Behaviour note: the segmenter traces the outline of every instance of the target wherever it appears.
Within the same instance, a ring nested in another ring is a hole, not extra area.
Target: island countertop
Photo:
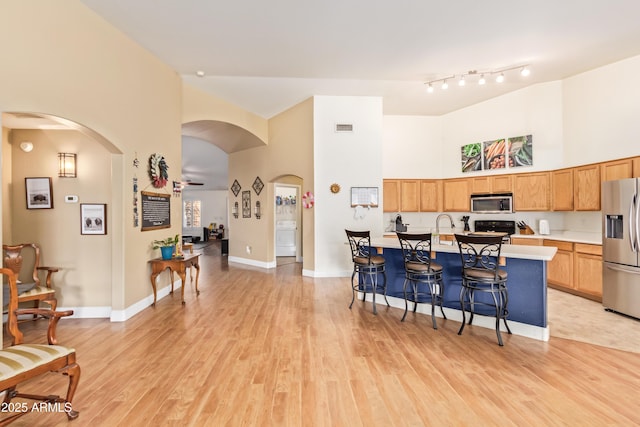
[[[538,246],[518,245],[502,244],[501,255],[507,258],[515,258],[532,260],[547,261],[552,260],[558,248],[549,246]],[[387,237],[371,238],[371,246],[383,248],[402,249],[397,236]],[[432,244],[432,251],[448,253],[458,253],[458,246],[452,241],[451,244],[437,243]]]

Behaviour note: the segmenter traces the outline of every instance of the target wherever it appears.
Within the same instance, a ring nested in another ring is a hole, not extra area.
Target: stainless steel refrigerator
[[[603,254],[603,306],[607,309],[635,317],[640,319],[640,179],[634,178],[614,181],[607,181],[602,183]]]

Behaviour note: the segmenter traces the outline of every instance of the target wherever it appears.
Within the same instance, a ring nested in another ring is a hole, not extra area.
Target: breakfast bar
[[[508,320],[513,333],[545,341],[549,340],[549,332],[547,320],[547,302],[546,263],[552,259],[556,252],[556,247],[515,245],[503,244],[501,256],[505,258],[505,265],[500,267],[508,272],[507,284],[509,291],[508,309],[509,313]],[[455,242],[451,244],[432,244],[432,250],[436,256],[435,261],[443,266],[444,298],[443,304],[447,318],[462,321],[462,314],[459,301],[461,286],[461,263],[458,248]],[[403,287],[405,275],[402,251],[397,237],[372,238],[371,243],[385,259],[387,279],[387,293],[390,304],[395,307],[404,308]],[[495,328],[495,318],[477,316],[473,324],[490,328]],[[430,314],[430,304],[419,304],[418,312]]]

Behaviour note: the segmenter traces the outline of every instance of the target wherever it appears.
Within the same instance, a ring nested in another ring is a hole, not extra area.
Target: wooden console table
[[[151,280],[154,296],[154,301],[152,306],[155,306],[157,297],[156,280],[157,276],[166,269],[170,269],[171,279],[171,293],[173,293],[174,286],[173,283],[173,275],[174,271],[177,272],[182,282],[181,296],[182,304],[185,305],[184,295],[184,291],[186,284],[186,272],[188,268],[195,267],[196,271],[195,287],[196,291],[196,295],[199,295],[198,285],[199,271],[199,254],[185,254],[183,258],[174,258],[167,260],[161,258],[157,258],[149,261],[152,267]],[[193,271],[191,271],[191,282],[193,282]]]

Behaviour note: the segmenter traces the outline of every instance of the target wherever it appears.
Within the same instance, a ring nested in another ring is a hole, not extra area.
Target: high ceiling
[[[172,67],[190,84],[268,119],[313,95],[345,95],[382,96],[385,115],[440,115],[536,83],[562,79],[622,59],[640,54],[640,3],[636,0],[539,0],[535,1],[477,0],[438,1],[426,0],[300,0],[254,1],[186,0],[172,2],[152,0],[81,0],[87,6]],[[525,80],[513,72],[503,84],[468,84],[463,89],[454,84],[447,90],[426,94],[424,82],[470,71],[487,71],[530,63],[532,74]],[[205,77],[195,76],[197,70],[204,71]]]

